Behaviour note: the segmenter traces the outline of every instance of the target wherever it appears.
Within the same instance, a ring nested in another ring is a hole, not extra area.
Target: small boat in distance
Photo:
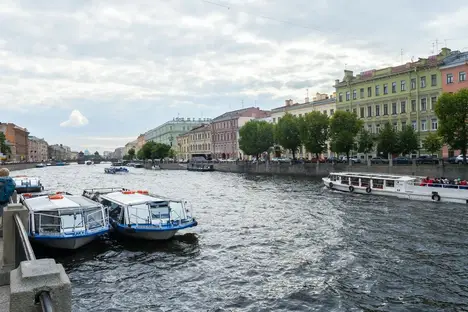
[[[43,168],[47,166],[43,163],[39,163],[38,165],[37,163],[35,167],[38,168]]]
[[[85,189],[82,195],[98,202],[108,209],[109,213],[109,218],[112,228],[120,234],[134,238],[148,240],[166,240],[171,238],[180,230],[197,226],[198,222],[193,217],[186,201],[166,199],[141,190],[133,191],[122,188],[102,188],[98,189]]]
[[[446,202],[468,204],[468,185],[459,185],[451,183],[436,183],[427,180],[425,177],[397,175],[370,173],[340,172],[332,172],[327,177],[322,178],[323,182],[329,189],[342,191],[346,192],[370,195],[372,194],[377,195],[398,197],[403,199],[429,201],[436,202]]]
[[[139,163],[134,163],[133,167],[136,168],[143,168],[143,164]]]
[[[112,166],[119,167],[123,166],[123,163],[121,162],[114,162],[113,161]]]
[[[16,190],[18,194],[40,192],[44,190],[44,188],[39,178],[37,177],[29,177],[24,175],[20,175],[18,176],[14,176],[12,177],[15,182],[16,186]]]
[[[70,164],[68,163],[59,161],[58,163],[57,161],[55,165],[58,166],[65,166]]]
[[[85,162],[87,166],[88,165],[92,165],[93,163],[93,162],[89,160]]]
[[[95,239],[109,232],[109,223],[107,214],[103,206],[81,195],[74,195],[64,192],[59,192],[55,194],[32,194],[28,193],[20,195],[20,203],[24,205],[29,211],[29,227],[28,232],[30,240],[53,248],[75,250],[89,243]]]
[[[130,171],[126,168],[122,167],[116,168],[118,167],[111,167],[109,168],[104,168],[104,172],[110,174],[127,173]]]
[[[52,164],[51,163],[47,163],[46,166],[52,166]]]

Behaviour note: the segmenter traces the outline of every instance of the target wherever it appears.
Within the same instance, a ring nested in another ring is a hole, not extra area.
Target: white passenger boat
[[[20,196],[20,201],[29,211],[29,228],[28,232],[30,240],[53,248],[64,249],[76,249],[89,243],[98,237],[108,233],[109,227],[108,217],[103,206],[83,196],[66,193],[48,194],[31,194],[27,193]]]
[[[40,192],[44,190],[44,188],[39,178],[37,177],[29,177],[25,175],[21,175],[17,176],[12,177],[15,182],[16,186],[16,190],[18,194],[25,193],[27,193]]]
[[[197,221],[193,217],[186,201],[166,199],[155,195],[149,194],[148,191],[133,191],[121,188],[84,189],[83,195],[100,203],[109,210],[109,217],[111,225],[115,231],[127,236],[139,239],[152,240],[166,240],[172,238],[178,231],[192,227],[197,226]]]
[[[404,199],[430,201],[437,202],[450,202],[455,203],[468,204],[468,185],[442,184],[428,183],[424,177],[369,173],[339,172],[333,172],[327,177],[321,179],[328,188],[341,191],[361,194],[391,196]]]

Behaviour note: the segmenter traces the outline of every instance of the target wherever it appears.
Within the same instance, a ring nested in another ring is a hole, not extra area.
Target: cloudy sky
[[[303,102],[307,87],[311,96],[317,92],[332,92],[334,80],[342,78],[345,67],[356,72],[400,63],[403,48],[403,62],[433,54],[437,38],[439,49],[446,45],[453,49],[468,50],[467,25],[468,5],[467,0],[431,1],[430,5],[421,6],[418,1],[396,0],[392,1],[364,0],[357,2],[346,0],[150,0],[96,0],[0,0],[0,122],[12,122],[28,128],[32,135],[43,137],[50,143],[62,143],[76,150],[86,149],[102,151],[121,146],[138,135],[174,117],[214,117],[226,111],[249,106],[258,106],[265,109],[281,106],[288,97]]]

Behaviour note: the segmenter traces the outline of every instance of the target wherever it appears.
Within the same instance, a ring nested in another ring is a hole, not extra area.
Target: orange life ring
[[[134,191],[122,191],[122,194],[133,194],[136,192]]]
[[[63,196],[59,194],[54,194],[56,195],[50,195],[49,198],[51,200],[56,200],[65,198]]]
[[[63,194],[63,192],[56,192],[57,195]]]
[[[32,194],[30,193],[26,193],[22,195],[24,196],[22,197],[27,198],[32,198]]]
[[[150,193],[146,190],[138,190],[137,193],[147,195]]]

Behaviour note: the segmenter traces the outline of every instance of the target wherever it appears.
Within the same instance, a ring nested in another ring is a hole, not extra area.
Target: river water
[[[135,189],[146,189],[152,192],[189,200],[200,225],[167,242],[119,241],[113,238],[96,242],[75,252],[55,253],[34,247],[39,256],[53,256],[64,266],[73,284],[73,311],[221,311],[468,311],[468,210],[464,205],[414,202],[379,197],[332,192],[324,188],[319,180],[301,180],[220,173],[205,173],[182,171],[153,171],[131,168],[128,175],[108,175],[103,173],[105,165],[75,165],[18,171],[12,174],[38,175],[47,189],[82,193],[83,188],[119,186]]]

